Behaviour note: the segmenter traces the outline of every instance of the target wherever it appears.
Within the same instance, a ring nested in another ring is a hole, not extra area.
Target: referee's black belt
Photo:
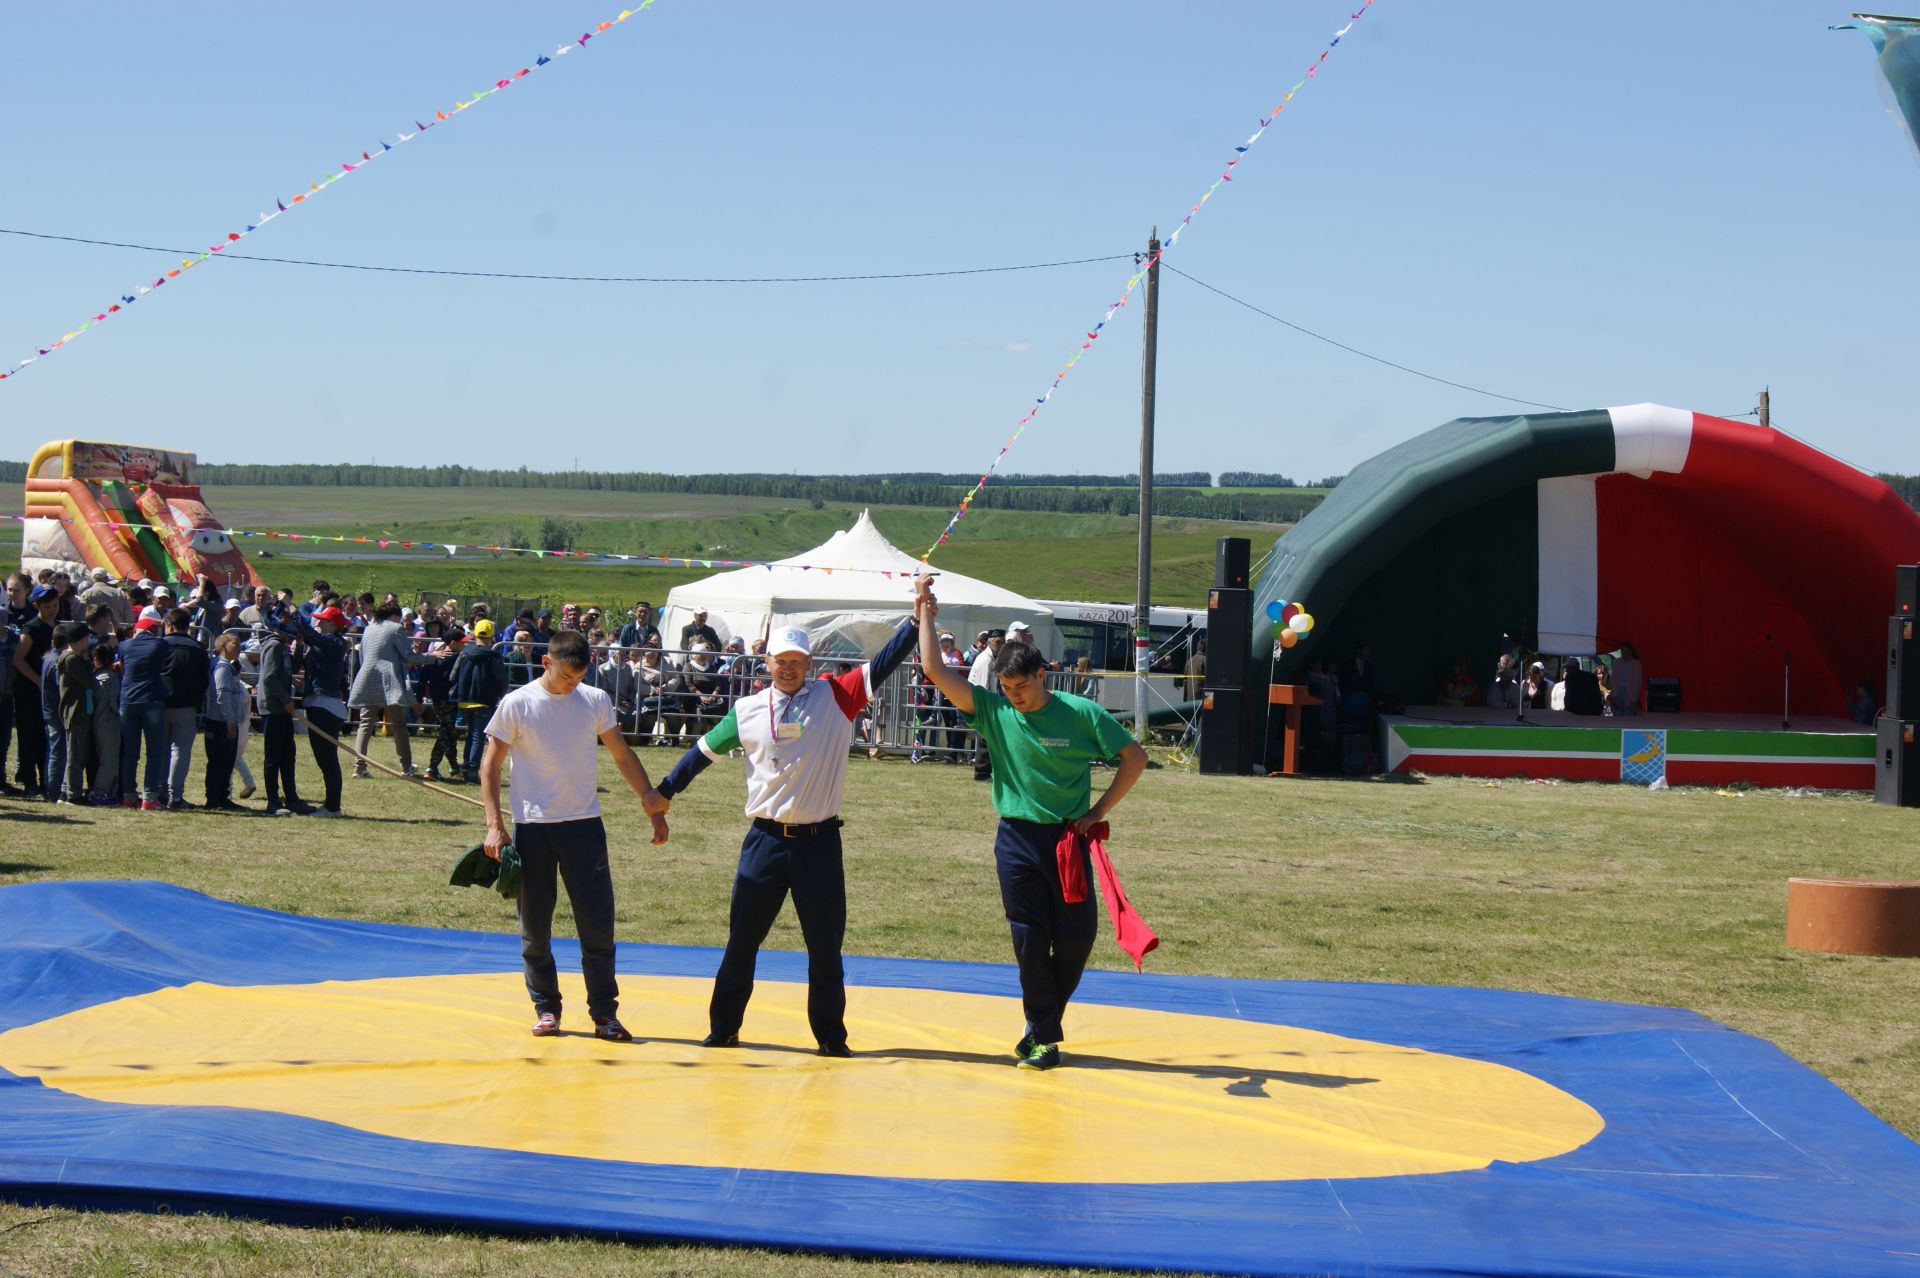
[[[789,840],[809,838],[842,828],[844,822],[836,816],[808,824],[793,824],[766,818],[754,818],[752,823],[755,827],[776,837]]]

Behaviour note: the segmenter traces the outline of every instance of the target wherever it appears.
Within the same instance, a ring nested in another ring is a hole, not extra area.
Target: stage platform
[[[1842,718],[1796,716],[1789,731],[1765,716],[1721,714],[1649,714],[1628,718],[1578,716],[1564,712],[1529,710],[1521,723],[1513,711],[1473,707],[1411,707],[1401,714],[1380,716],[1387,771],[1502,778],[1511,776],[1650,784],[1664,777],[1669,784],[1720,785],[1743,783],[1768,786],[1872,791],[1875,779],[1873,730]]]

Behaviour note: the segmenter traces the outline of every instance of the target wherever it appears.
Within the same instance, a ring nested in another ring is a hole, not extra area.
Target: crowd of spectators
[[[189,590],[167,583],[119,580],[98,569],[78,580],[58,571],[9,576],[0,662],[0,792],[54,802],[165,810],[245,811],[241,802],[263,789],[269,815],[340,816],[344,794],[341,748],[351,722],[355,778],[372,775],[365,758],[377,737],[391,741],[400,775],[456,784],[476,782],[492,710],[512,688],[539,676],[544,648],[559,629],[585,634],[594,656],[590,681],[612,696],[626,733],[683,743],[718,721],[737,697],[768,686],[763,644],[724,643],[699,613],[665,649],[649,603],[640,600],[624,623],[608,627],[597,608],[534,609],[496,620],[485,603],[408,607],[395,594],[337,592],[322,579],[303,598],[264,586],[231,598],[209,581]],[[296,739],[304,733],[318,781],[313,803],[303,799]],[[262,776],[253,775],[244,751],[256,723],[265,745]],[[189,793],[196,746],[203,758],[202,791]],[[431,736],[424,770],[413,759],[414,737]]]
[[[62,572],[11,575],[0,646],[0,792],[56,802],[164,810],[240,811],[262,789],[268,815],[340,816],[348,779],[370,776],[369,751],[391,749],[397,774],[450,784],[477,783],[488,720],[508,691],[540,676],[542,653],[559,630],[583,633],[592,655],[588,681],[612,698],[622,731],[637,740],[684,745],[718,722],[737,699],[769,687],[764,641],[723,640],[701,611],[671,636],[663,636],[648,600],[610,619],[595,607],[529,608],[497,618],[485,603],[405,606],[395,594],[341,592],[317,579],[303,597],[264,586],[230,597],[210,582],[188,589],[162,582],[115,580],[102,569],[75,581]],[[917,673],[907,678],[914,761],[973,761],[975,735],[932,683]],[[963,648],[949,632],[938,637],[946,664],[984,671],[1003,642],[1032,641],[1017,623],[1011,632],[982,631]],[[257,730],[265,755],[258,777],[248,764],[246,745]],[[877,723],[870,709],[855,739],[878,747]],[[200,792],[189,787],[197,752],[202,758]]]

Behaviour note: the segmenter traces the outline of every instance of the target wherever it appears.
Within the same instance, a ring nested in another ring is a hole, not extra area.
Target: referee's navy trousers
[[[790,891],[808,954],[808,1019],[816,1040],[823,1048],[844,1045],[847,1040],[842,946],[847,918],[841,835],[837,829],[798,839],[784,839],[754,826],[745,835],[731,898],[729,935],[710,1001],[710,1027],[717,1035],[738,1034],[753,990],[757,954]]]
[[[572,821],[516,824],[512,836],[523,865],[518,902],[526,987],[537,1012],[562,1013],[562,998],[551,948],[551,925],[557,901],[557,879],[565,884],[576,924],[590,1015],[599,1021],[615,1016],[617,1009],[614,902],[606,835],[600,817]]]
[[[1062,1018],[1067,1002],[1077,987],[1097,936],[1097,919],[1090,864],[1082,867],[1089,890],[1084,901],[1069,904],[1062,897],[1056,847],[1067,826],[1063,823],[1043,824],[1003,817],[996,836],[995,858],[1005,913],[1010,926],[1029,1031],[1038,1042],[1058,1045],[1064,1038]],[[1083,842],[1079,856],[1086,862],[1089,855]]]

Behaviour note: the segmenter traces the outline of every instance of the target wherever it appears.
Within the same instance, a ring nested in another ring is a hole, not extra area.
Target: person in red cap
[[[1147,753],[1105,709],[1089,699],[1045,688],[1045,658],[1030,643],[1008,642],[992,660],[998,692],[973,684],[943,663],[933,637],[938,610],[929,575],[916,578],[916,614],[921,620],[921,661],[929,677],[973,725],[992,758],[993,803],[1001,819],[995,842],[996,867],[1018,967],[1027,1026],[1014,1051],[1020,1067],[1045,1070],[1061,1063],[1062,1014],[1081,977],[1096,936],[1096,904],[1091,891],[1072,904],[1064,898],[1058,849],[1067,830],[1083,835],[1103,821],[1147,769]],[[1115,777],[1096,803],[1091,794],[1091,764],[1096,760],[1117,760]],[[1081,882],[1092,880],[1085,843],[1079,848]]]
[[[342,775],[336,744],[346,722],[347,710],[344,700],[349,643],[341,634],[349,619],[337,605],[329,605],[313,613],[310,621],[297,610],[290,615],[305,642],[306,680],[303,693],[302,710],[310,726],[319,728],[331,741],[314,732],[307,733],[310,750],[323,776],[325,791],[324,805],[311,815],[336,818],[342,815]]]
[[[118,648],[121,663],[120,712],[120,789],[123,805],[154,812],[164,809],[165,752],[166,650],[160,636],[160,624],[156,618],[143,617],[135,624],[135,634]],[[143,777],[135,777],[143,748],[146,756]]]

